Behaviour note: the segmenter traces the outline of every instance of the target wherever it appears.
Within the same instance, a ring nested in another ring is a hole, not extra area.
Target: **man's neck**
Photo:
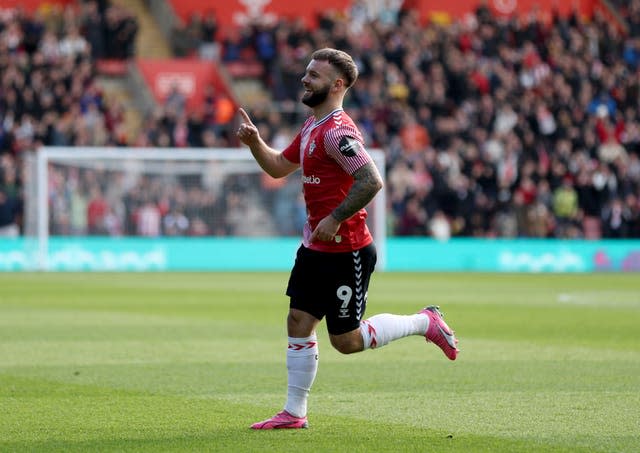
[[[329,114],[334,111],[342,108],[342,102],[334,102],[332,103],[324,103],[313,108],[313,114],[316,121],[318,121],[324,118]]]

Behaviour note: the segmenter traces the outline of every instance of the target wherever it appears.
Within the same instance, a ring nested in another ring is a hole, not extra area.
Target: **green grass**
[[[426,304],[439,304],[459,336],[462,353],[454,363],[447,360],[437,348],[418,337],[400,340],[378,350],[344,357],[330,348],[323,323],[320,328],[320,368],[310,399],[310,430],[254,432],[247,426],[283,408],[287,372],[284,365],[286,300],[282,293],[288,276],[282,273],[140,274],[0,274],[0,451],[136,451],[159,452],[163,451],[456,452],[634,452],[640,450],[640,277],[636,274],[554,275],[434,274],[375,274],[369,292],[368,316],[379,312],[412,313]]]

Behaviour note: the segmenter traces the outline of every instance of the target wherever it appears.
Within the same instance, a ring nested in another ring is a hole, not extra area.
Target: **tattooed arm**
[[[371,161],[353,173],[354,182],[349,192],[343,201],[333,212],[332,216],[339,222],[346,220],[368,204],[382,187],[383,184],[382,179],[373,161]]]
[[[351,217],[370,202],[383,185],[382,179],[373,161],[371,161],[353,173],[354,182],[350,190],[343,201],[338,205],[330,215],[321,220],[312,234],[311,240],[331,241],[337,232],[341,223]]]

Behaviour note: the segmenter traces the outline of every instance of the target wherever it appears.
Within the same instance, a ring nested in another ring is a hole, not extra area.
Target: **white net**
[[[246,149],[214,149],[68,148],[42,148],[31,162],[26,177],[26,233],[45,241],[52,236],[130,236],[153,237],[185,236],[274,237],[300,236],[306,216],[300,187],[299,172],[278,180],[267,177]],[[384,194],[369,206],[369,224],[378,242],[384,241]],[[379,151],[373,151],[372,155],[384,175],[384,155]]]

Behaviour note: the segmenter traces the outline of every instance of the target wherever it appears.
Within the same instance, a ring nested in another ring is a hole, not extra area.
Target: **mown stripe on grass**
[[[610,434],[563,432],[559,428],[541,434],[525,423],[525,413],[520,420],[503,420],[505,429],[499,433],[471,432],[470,418],[481,425],[502,414],[491,411],[493,397],[479,403],[485,411],[456,412],[457,405],[466,404],[450,393],[442,395],[441,399],[433,399],[418,412],[411,408],[401,411],[381,412],[369,410],[351,414],[335,400],[328,399],[311,413],[311,429],[298,431],[256,432],[248,429],[249,423],[271,414],[271,409],[259,404],[240,404],[214,398],[186,398],[119,391],[109,388],[1,376],[2,388],[13,387],[15,396],[0,396],[4,411],[0,418],[0,451],[283,451],[321,452],[350,451],[464,452],[501,451],[517,452],[546,451],[553,452],[630,451],[638,437],[620,432]]]

